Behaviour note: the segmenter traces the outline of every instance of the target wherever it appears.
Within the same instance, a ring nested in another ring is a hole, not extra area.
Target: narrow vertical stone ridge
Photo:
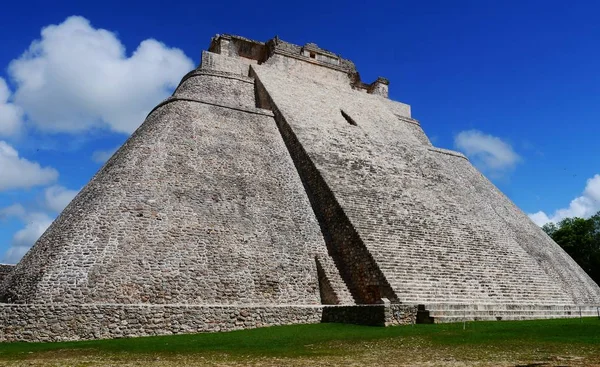
[[[324,254],[320,254],[315,257],[317,264],[317,268],[320,273],[319,274],[320,280],[323,279],[331,289],[334,297],[331,297],[336,301],[333,303],[323,302],[323,291],[322,294],[322,303],[327,304],[355,304],[355,301],[346,284],[341,277],[333,259],[329,256]]]
[[[327,274],[326,273],[318,256],[316,256],[315,259],[316,264],[319,283],[319,286],[321,301],[322,304],[333,305],[337,305],[341,303],[341,302],[332,285]]]
[[[346,283],[354,299],[361,304],[374,304],[382,302],[382,298],[386,298],[395,303],[399,303],[398,298],[358,234],[310,158],[296,137],[294,133],[262,84],[258,76],[251,67],[251,74],[255,79],[257,100],[268,101],[275,118],[277,125],[307,193],[310,202],[321,229],[331,257],[333,258],[342,278]]]

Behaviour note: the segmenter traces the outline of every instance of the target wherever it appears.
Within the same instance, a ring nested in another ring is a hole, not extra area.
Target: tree
[[[552,222],[548,222],[550,223],[546,223],[542,228],[551,238],[558,228],[556,224]]]
[[[588,219],[578,218],[566,218],[557,224],[551,223],[546,224],[542,228],[547,234],[569,254],[595,282],[600,284],[600,212]]]

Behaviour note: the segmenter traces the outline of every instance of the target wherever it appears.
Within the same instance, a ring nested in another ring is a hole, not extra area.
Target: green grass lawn
[[[543,365],[600,365],[600,320],[596,318],[527,321],[475,322],[455,324],[419,325],[383,328],[338,324],[320,324],[273,327],[231,332],[75,342],[49,343],[0,343],[0,365],[141,365],[308,365],[366,365],[383,362],[389,365],[525,365],[535,363]]]

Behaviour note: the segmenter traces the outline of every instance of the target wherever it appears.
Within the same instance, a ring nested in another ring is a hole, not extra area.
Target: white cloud
[[[0,220],[5,219],[9,217],[15,217],[22,218],[26,215],[26,211],[24,207],[20,204],[14,204],[10,206],[0,209]]]
[[[597,213],[600,209],[600,174],[596,174],[591,178],[587,180],[586,186],[582,194],[571,201],[568,207],[556,210],[550,217],[544,211],[538,211],[537,213],[529,214],[529,216],[537,225],[541,226],[549,222],[557,223],[566,218],[573,217],[587,218]]]
[[[60,24],[47,26],[41,30],[41,39],[34,41],[23,55],[9,64],[9,72],[17,88],[14,94],[14,103],[22,107],[31,123],[43,131],[77,133],[96,127],[107,127],[116,132],[130,133],[138,127],[152,107],[168,96],[169,90],[175,87],[182,76],[193,67],[193,63],[181,50],[168,47],[153,39],[143,40],[131,56],[127,57],[124,46],[114,33],[106,30],[93,28],[85,17],[72,16]]]
[[[25,227],[15,233],[12,239],[11,245],[2,259],[2,262],[7,263],[17,263],[22,257],[52,223],[52,219],[45,213],[37,212],[28,213],[21,205],[17,204],[0,210],[0,215],[11,216],[17,217],[25,223]]]
[[[58,185],[54,185],[45,189],[44,195],[45,199],[45,204],[47,208],[54,212],[59,213],[66,207],[77,194],[79,190],[70,190],[62,186]]]
[[[27,252],[30,248],[30,247],[11,246],[6,252],[4,255],[2,259],[2,263],[5,264],[17,264],[20,260]]]
[[[529,218],[537,225],[541,227],[542,226],[547,223],[552,221],[548,218],[547,214],[542,211],[538,211],[538,212],[532,214],[528,214]]]
[[[23,118],[23,113],[20,107],[8,102],[11,95],[11,92],[6,82],[3,78],[0,78],[0,136],[9,136],[16,135],[21,129]]]
[[[18,262],[21,258],[37,240],[51,224],[53,220],[52,216],[40,210],[28,210],[20,204],[14,204],[4,208],[0,208],[0,221],[13,217],[18,218],[25,226],[15,233],[12,239],[10,247],[2,258],[2,262],[13,263]],[[59,185],[54,185],[45,189],[44,194],[44,200],[42,207],[56,213],[61,212],[77,193],[77,190],[71,190]]]
[[[498,177],[513,169],[522,159],[513,149],[511,145],[499,138],[491,135],[485,134],[477,130],[469,130],[461,132],[456,136],[454,141],[455,147],[463,152],[483,171],[488,173],[492,176]]]
[[[111,149],[105,150],[98,150],[93,152],[92,156],[92,160],[97,163],[101,163],[100,164],[105,162],[117,151],[118,147],[116,147]]]
[[[30,188],[34,186],[44,185],[54,182],[58,177],[58,172],[54,169],[50,167],[41,167],[38,163],[19,157],[18,153],[14,148],[4,141],[0,141],[0,191],[12,189],[25,188]]]

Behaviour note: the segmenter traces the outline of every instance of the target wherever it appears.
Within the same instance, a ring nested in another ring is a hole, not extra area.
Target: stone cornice
[[[271,111],[257,108],[252,108],[241,106],[237,106],[229,105],[218,103],[197,99],[184,97],[177,97],[173,96],[166,99],[153,108],[148,115],[149,116],[155,111],[159,108],[167,104],[178,101],[184,101],[197,103],[209,105],[238,111],[261,115],[273,117],[273,113]]]
[[[468,161],[468,158],[463,154],[459,152],[451,150],[441,148],[433,147],[428,147],[427,150],[434,152],[457,157],[462,158]]]

